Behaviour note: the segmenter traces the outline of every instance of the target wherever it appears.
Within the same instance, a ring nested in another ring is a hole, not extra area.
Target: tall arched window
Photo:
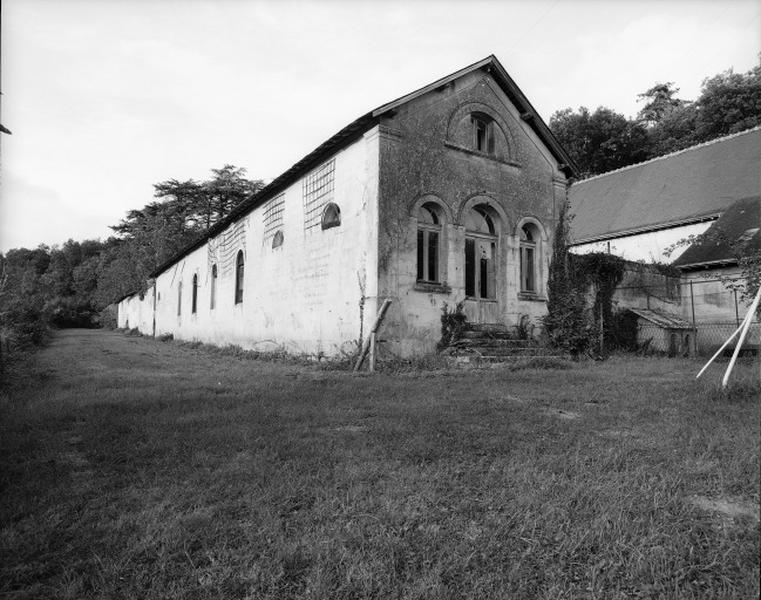
[[[197,311],[197,303],[198,281],[198,275],[194,273],[192,280],[192,294],[191,313],[195,314]]]
[[[417,280],[421,282],[440,283],[440,270],[439,266],[440,256],[441,232],[442,227],[439,209],[432,203],[428,202],[422,205],[418,211],[417,218]]]
[[[536,226],[530,223],[523,226],[520,231],[520,286],[521,292],[533,294],[537,292],[537,281],[538,247],[539,233]]]
[[[496,270],[497,248],[497,233],[493,218],[484,205],[479,205],[470,210],[465,217],[466,236],[465,241],[465,293],[468,298],[491,300],[496,299]]]
[[[216,264],[213,264],[211,269],[210,302],[210,309],[215,309],[216,303],[216,290],[218,273]]]
[[[178,288],[177,307],[177,315],[179,316],[181,315],[182,295],[182,283],[181,280],[178,284]]]
[[[237,255],[236,259],[235,280],[235,303],[238,304],[243,302],[244,267],[244,258],[242,250],[240,250]]]

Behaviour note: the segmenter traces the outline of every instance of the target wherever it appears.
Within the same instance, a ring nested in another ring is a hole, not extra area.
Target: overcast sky
[[[105,238],[127,211],[152,201],[153,183],[172,178],[201,180],[226,163],[246,168],[250,177],[271,180],[352,120],[371,109],[494,53],[546,121],[558,108],[605,105],[632,117],[639,109],[635,96],[657,82],[675,81],[684,99],[695,99],[703,79],[730,68],[743,73],[756,65],[761,47],[761,0],[518,1],[290,2],[239,0],[2,0],[2,122],[13,134],[0,136],[2,171],[0,182],[0,252],[13,247],[63,243],[66,239]]]

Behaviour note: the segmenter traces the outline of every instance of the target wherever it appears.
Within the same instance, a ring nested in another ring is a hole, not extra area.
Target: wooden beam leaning
[[[353,370],[355,373],[360,369],[369,351],[371,344],[374,344],[375,340],[375,336],[392,301],[391,299],[385,299],[379,310],[374,323],[365,341],[359,356]]]

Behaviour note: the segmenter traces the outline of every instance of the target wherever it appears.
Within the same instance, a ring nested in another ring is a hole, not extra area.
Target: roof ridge
[[[717,143],[726,141],[730,139],[761,130],[761,124],[751,128],[716,138],[659,156],[637,163],[592,176],[574,183],[571,185],[578,185],[584,183],[610,175],[652,163],[659,160],[670,158],[676,155],[697,149]]]

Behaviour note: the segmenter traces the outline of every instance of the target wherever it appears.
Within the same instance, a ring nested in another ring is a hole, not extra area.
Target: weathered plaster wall
[[[378,127],[335,155],[335,189],[332,201],[341,208],[341,226],[323,230],[318,226],[305,232],[302,178],[284,191],[283,245],[273,249],[271,236],[265,238],[263,207],[258,208],[231,225],[224,231],[159,275],[157,281],[156,334],[171,333],[178,339],[201,341],[220,345],[235,344],[248,349],[333,356],[354,350],[362,328],[367,329],[367,323],[362,323],[360,303],[364,301],[364,320],[373,315],[377,300],[377,231]],[[235,261],[239,250],[243,251],[245,259],[243,303],[235,304]],[[210,308],[212,267],[217,264],[216,308]],[[192,280],[194,274],[198,276],[197,313],[191,312]],[[178,300],[182,306],[178,316]],[[182,283],[182,295],[177,295]]]
[[[440,319],[442,303],[453,305],[465,298],[464,266],[465,212],[476,203],[489,203],[499,216],[497,227],[499,231],[497,293],[499,304],[494,320],[514,326],[523,314],[529,314],[535,324],[546,311],[545,294],[552,235],[559,209],[566,197],[566,179],[552,156],[495,82],[484,71],[472,73],[400,107],[397,113],[381,123],[381,162],[379,280],[380,295],[395,299],[381,337],[388,340],[391,351],[404,355],[433,350],[440,336]],[[444,206],[445,222],[443,228],[442,257],[443,287],[416,286],[416,207],[427,198]],[[529,300],[519,294],[519,228],[527,218],[539,225],[542,231],[538,294]],[[482,112],[492,117],[497,125],[495,158],[472,151],[472,135],[462,123],[472,112]]]

